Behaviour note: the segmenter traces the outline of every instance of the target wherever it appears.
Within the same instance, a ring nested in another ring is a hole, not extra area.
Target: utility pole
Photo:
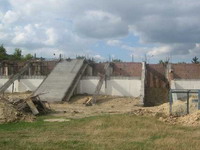
[[[111,55],[109,53],[109,62],[111,62]]]
[[[134,55],[133,54],[131,55],[132,61],[133,63],[134,61]]]

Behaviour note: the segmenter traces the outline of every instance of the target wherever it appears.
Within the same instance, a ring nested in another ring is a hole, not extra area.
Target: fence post
[[[200,110],[200,90],[198,90],[198,110]]]
[[[187,92],[187,114],[189,114],[189,89]]]
[[[170,110],[170,115],[172,115],[172,106],[173,102],[172,97],[172,91],[170,89],[169,94],[169,98],[170,108],[169,112]]]

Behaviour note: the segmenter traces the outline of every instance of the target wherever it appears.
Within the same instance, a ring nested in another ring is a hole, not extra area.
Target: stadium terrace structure
[[[200,64],[147,64],[144,62],[117,62],[103,63],[98,63],[90,62],[84,59],[70,59],[66,60],[56,60],[52,61],[36,60],[31,60],[29,65],[22,73],[21,71],[28,62],[6,61],[0,61],[0,81],[1,93],[6,92],[19,92],[32,91],[35,95],[43,93],[40,97],[43,101],[53,102],[58,101],[69,101],[72,95],[79,94],[88,94],[93,95],[94,93],[104,95],[106,95],[136,97],[140,97],[141,103],[145,106],[152,106],[161,104],[168,101],[168,96],[171,89],[175,90],[178,89],[200,89]],[[173,99],[178,98],[176,94]]]

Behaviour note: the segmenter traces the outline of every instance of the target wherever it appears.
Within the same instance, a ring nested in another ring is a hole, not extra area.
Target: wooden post
[[[198,90],[198,110],[200,110],[200,90]]]
[[[187,96],[187,114],[189,114],[189,91],[188,89]]]
[[[12,94],[14,91],[14,83],[13,81],[12,88]]]
[[[39,111],[38,110],[31,99],[27,99],[26,104],[27,102],[27,104],[30,108],[33,114],[35,115],[39,114]]]
[[[173,102],[172,97],[172,91],[170,89],[169,94],[169,98],[170,108],[169,112],[170,110],[170,115],[172,115],[172,106]]]

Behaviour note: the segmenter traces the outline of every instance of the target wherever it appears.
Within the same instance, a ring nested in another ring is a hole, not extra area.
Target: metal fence
[[[190,113],[191,105],[190,103],[194,103],[194,106],[196,110],[200,110],[200,89],[171,89],[169,93],[169,98],[170,110],[169,110],[171,115],[173,115],[173,106],[174,102],[178,101],[182,101],[185,102],[186,100],[186,114],[189,114]],[[172,98],[174,97],[173,94],[185,94],[185,96],[181,95],[183,96],[179,99],[176,97],[177,99],[176,100]],[[178,102],[177,107],[181,108],[180,103],[179,104]],[[190,100],[192,96],[196,98],[194,98],[191,100]],[[194,96],[195,95],[197,96]]]

